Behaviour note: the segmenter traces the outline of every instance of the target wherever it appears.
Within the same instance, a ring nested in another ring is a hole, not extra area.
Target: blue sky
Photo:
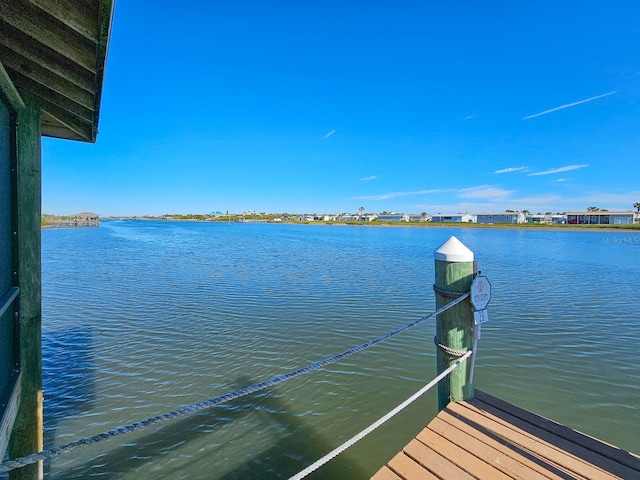
[[[640,1],[441,2],[259,1],[160,1],[120,0],[116,4],[96,145],[43,138],[43,213],[66,214],[89,210],[105,215],[262,211],[309,213],[356,212],[361,205],[367,212],[448,213],[529,209],[533,212],[583,210],[590,206],[627,211],[640,197]]]

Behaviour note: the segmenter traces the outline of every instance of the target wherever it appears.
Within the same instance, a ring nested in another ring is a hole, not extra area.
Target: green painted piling
[[[20,288],[19,303],[19,338],[20,364],[22,372],[22,385],[21,400],[8,448],[10,458],[16,458],[41,451],[43,447],[43,426],[42,409],[43,405],[41,351],[41,168],[41,131],[40,108],[35,97],[26,92],[19,91],[26,106],[18,111],[16,131],[16,147],[15,151],[17,168],[16,177],[17,189],[17,277]],[[32,480],[42,478],[42,461],[40,463],[14,470],[10,474],[11,480]]]
[[[454,300],[456,296],[445,292],[457,292],[461,294],[469,292],[474,274],[474,254],[463,244],[456,237],[452,236],[434,252],[435,268],[436,309]],[[465,351],[471,349],[473,345],[473,315],[470,302],[468,298],[437,316],[436,321],[436,333],[438,343],[455,350]],[[446,378],[440,381],[438,385],[438,410],[444,409],[450,401],[470,400],[474,398],[474,386],[468,381],[470,364],[468,359]],[[458,359],[437,346],[437,373],[440,374]]]

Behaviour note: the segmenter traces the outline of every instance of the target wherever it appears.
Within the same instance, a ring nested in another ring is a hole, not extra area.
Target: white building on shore
[[[431,222],[444,222],[467,223],[471,223],[475,222],[475,215],[465,213],[461,214],[435,214],[431,216]]]

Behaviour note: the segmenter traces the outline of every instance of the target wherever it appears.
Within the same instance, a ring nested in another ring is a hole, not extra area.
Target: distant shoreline
[[[231,223],[256,223],[276,225],[286,224],[291,225],[332,226],[377,227],[400,227],[423,228],[466,228],[489,229],[522,229],[545,230],[574,231],[627,231],[640,233],[640,224],[608,224],[600,225],[596,224],[590,225],[550,224],[519,223],[515,224],[501,223],[488,224],[467,222],[345,222],[319,221],[285,221],[241,222],[231,221]],[[137,219],[126,219],[136,221],[163,221],[168,223],[175,222],[220,223],[228,222],[228,220],[208,220],[186,219],[162,220],[150,218],[146,219],[141,218]],[[106,218],[102,221],[113,221],[118,220]]]
[[[582,231],[586,230],[593,231],[603,230],[616,231],[620,230],[640,233],[640,224],[624,225],[566,225],[530,224],[526,223],[516,224],[486,224],[455,222],[447,223],[441,222],[399,223],[377,223],[373,222],[363,223],[327,222],[268,222],[271,223],[319,225],[333,226],[331,225],[338,225],[360,227],[405,227],[428,228],[457,228],[498,229],[563,230],[566,231]]]

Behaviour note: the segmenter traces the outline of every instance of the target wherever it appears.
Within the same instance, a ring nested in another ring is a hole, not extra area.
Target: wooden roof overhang
[[[37,97],[42,108],[41,125],[43,135],[53,137],[91,142],[96,140],[104,73],[114,5],[114,0],[0,0],[0,63],[17,89],[29,92]]]

